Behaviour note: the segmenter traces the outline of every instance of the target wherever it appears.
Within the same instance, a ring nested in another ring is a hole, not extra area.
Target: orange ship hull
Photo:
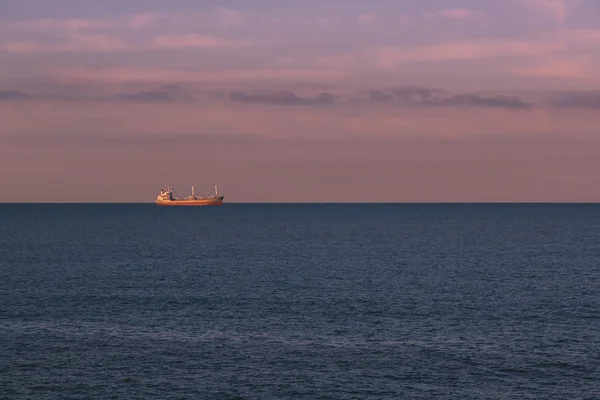
[[[192,199],[186,200],[188,199],[166,200],[156,200],[155,203],[161,206],[220,206],[223,204],[223,200],[224,196],[218,196],[220,197],[205,199]]]

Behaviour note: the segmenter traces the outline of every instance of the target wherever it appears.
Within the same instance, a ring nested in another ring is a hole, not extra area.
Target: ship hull
[[[223,204],[223,200],[224,196],[219,196],[219,197],[207,199],[189,199],[167,200],[155,200],[156,205],[163,206],[220,206]]]

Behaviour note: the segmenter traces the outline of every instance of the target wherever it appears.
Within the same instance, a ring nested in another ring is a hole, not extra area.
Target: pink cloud
[[[87,52],[110,53],[101,63],[113,69],[100,71],[92,68],[87,73],[75,67],[92,64],[69,57],[39,56],[40,63],[33,72],[22,72],[19,65],[25,65],[27,58],[12,56],[10,74],[17,76],[34,73],[43,73],[51,68],[70,70],[73,66],[76,74],[92,79],[97,74],[104,80],[116,81],[142,78],[154,81],[178,79],[207,82],[211,79],[222,81],[258,80],[262,83],[270,81],[315,80],[321,82],[346,78],[345,86],[380,86],[395,82],[448,87],[453,85],[460,90],[477,90],[495,85],[504,87],[506,82],[520,88],[525,80],[514,76],[584,76],[588,68],[580,61],[551,66],[537,65],[536,58],[565,52],[578,59],[577,51],[589,53],[592,58],[597,56],[592,46],[600,43],[600,34],[593,29],[564,31],[559,35],[549,32],[529,33],[540,40],[485,39],[488,31],[463,30],[462,23],[438,21],[431,25],[432,31],[425,33],[414,22],[422,21],[422,16],[412,16],[413,28],[399,27],[396,21],[406,10],[393,15],[377,14],[349,14],[320,18],[316,15],[276,15],[269,12],[241,12],[225,8],[215,10],[202,12],[149,12],[96,20],[78,19],[24,21],[0,25],[0,51],[16,53]],[[237,58],[243,64],[237,65],[226,59],[223,52],[185,53],[184,57],[165,57],[123,58],[123,51],[157,52],[164,49],[239,47],[257,45],[255,49],[242,48]],[[465,8],[437,10],[436,17],[458,20],[475,17],[483,13]],[[34,31],[15,31],[2,36],[9,24]],[[197,69],[204,64],[214,66],[213,70],[205,71]],[[470,40],[454,39],[457,27],[459,37],[475,38]],[[132,34],[129,29],[150,29]],[[256,65],[255,69],[244,71],[246,65]],[[347,54],[340,54],[338,49],[347,49]],[[391,43],[386,47],[378,48],[381,43]],[[496,17],[489,11],[485,18]],[[193,32],[194,27],[202,27],[201,31]],[[454,61],[461,61],[459,69]],[[412,34],[401,35],[403,30]],[[257,46],[266,43],[273,46]]]
[[[130,24],[132,28],[137,29],[142,29],[147,27],[154,23],[159,17],[156,13],[149,12],[145,13],[141,13],[132,15],[128,18]]]
[[[359,22],[363,24],[371,24],[376,22],[377,21],[377,17],[375,15],[371,14],[360,14],[358,17]]]
[[[345,71],[330,69],[249,69],[223,70],[183,70],[160,68],[134,69],[120,68],[112,69],[82,69],[56,70],[50,75],[65,80],[106,81],[110,82],[129,81],[171,82],[176,81],[216,82],[223,81],[256,81],[289,80],[300,81],[304,80],[329,82],[333,80],[343,78],[349,74]]]
[[[9,43],[0,44],[0,50],[13,53],[26,53],[37,52],[41,51],[41,46],[34,42],[7,42]]]
[[[146,28],[159,18],[161,14],[150,12],[145,12],[110,18],[105,18],[89,19],[81,18],[59,19],[39,19],[12,21],[3,24],[3,28],[15,31],[45,32],[58,31],[81,31],[93,29],[101,30],[130,29],[134,30]]]
[[[146,43],[134,43],[128,42],[117,37],[106,34],[95,34],[69,33],[62,43],[54,44],[49,44],[32,41],[20,41],[0,43],[0,50],[15,53],[40,53],[63,52],[114,52],[126,50],[149,50],[172,49],[202,47],[232,47],[249,46],[252,44],[245,40],[239,40],[221,39],[213,36],[196,34],[176,35],[161,35],[148,44]]]
[[[35,32],[52,31],[76,31],[84,29],[98,28],[105,29],[111,29],[117,27],[118,25],[114,19],[107,20],[97,19],[33,19],[35,20],[13,21],[8,23],[6,27],[12,30],[19,31],[31,31]]]
[[[573,42],[575,44],[580,44],[594,46],[600,46],[600,29],[572,29],[565,32],[563,36],[568,40]]]
[[[132,46],[120,39],[109,35],[101,34],[72,34],[63,43],[57,44],[47,44],[31,41],[0,43],[0,50],[8,52],[19,53],[35,53],[64,52],[83,52],[87,51],[98,52],[108,52],[132,49]]]
[[[473,60],[485,58],[500,57],[518,57],[552,53],[563,48],[563,45],[557,42],[529,41],[503,41],[481,40],[471,42],[434,45],[414,48],[385,47],[378,50],[375,54],[378,65],[383,68],[394,68],[403,63],[416,62],[438,62],[452,60]]]
[[[427,16],[434,18],[459,19],[463,19],[476,18],[483,16],[483,12],[476,10],[464,9],[458,8],[456,9],[448,9],[440,10]]]
[[[161,35],[156,38],[153,43],[153,47],[161,49],[166,48],[173,49],[177,48],[200,47],[235,47],[252,45],[248,40],[240,40],[220,39],[210,35],[192,34],[186,34],[184,35]]]
[[[125,50],[131,48],[128,44],[122,40],[113,36],[101,34],[97,34],[93,35],[73,35],[65,44],[63,48],[68,51],[94,50],[101,51],[110,51]]]
[[[564,58],[552,57],[548,57],[529,62],[524,66],[518,67],[507,68],[506,72],[518,75],[540,78],[578,79],[588,79],[599,76],[597,66],[595,66],[592,58],[588,56],[570,56]]]
[[[234,26],[238,26],[243,24],[247,21],[248,17],[245,13],[230,8],[224,7],[219,7],[212,13],[216,19],[220,23],[224,25]]]
[[[540,13],[540,14],[548,16],[554,20],[560,25],[564,25],[569,12],[578,5],[578,0],[518,0],[518,4],[524,4]]]
[[[321,68],[345,70],[350,69],[356,66],[359,61],[361,57],[359,54],[341,54],[337,55],[329,55],[317,56],[311,63],[316,66]]]

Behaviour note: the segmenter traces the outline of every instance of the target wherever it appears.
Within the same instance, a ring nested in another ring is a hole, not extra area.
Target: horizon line
[[[318,202],[285,201],[275,202],[271,201],[263,202],[258,201],[238,202],[227,202],[218,207],[230,205],[353,205],[351,204],[360,205],[412,205],[429,204],[433,205],[440,204],[508,204],[523,205],[564,204],[580,204],[587,205],[600,204],[600,201],[554,201],[550,200],[548,201],[340,201]],[[118,205],[157,205],[153,202],[137,202],[133,201],[113,202],[63,201],[37,202],[17,202],[13,201],[7,202],[0,201],[0,205]],[[189,208],[195,208],[203,206],[186,206]]]

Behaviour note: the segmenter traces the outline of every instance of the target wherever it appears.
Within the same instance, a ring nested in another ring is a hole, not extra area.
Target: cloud
[[[114,36],[103,34],[72,34],[60,43],[46,43],[34,41],[18,41],[14,42],[0,43],[0,50],[13,53],[40,53],[63,52],[113,52],[126,50],[130,50],[135,47]]]
[[[515,96],[496,95],[492,96],[473,93],[465,93],[447,97],[439,97],[444,91],[437,89],[414,87],[405,87],[394,90],[394,94],[405,104],[424,106],[458,106],[496,108],[511,109],[527,109],[532,108],[533,104],[522,101],[519,97]]]
[[[387,94],[382,92],[383,91],[375,90],[371,90],[369,93],[369,100],[372,102],[380,102],[384,103],[389,102],[395,97],[391,94]]]
[[[39,52],[44,48],[37,43],[33,42],[19,41],[14,42],[0,43],[0,50],[3,51],[13,53],[26,53]]]
[[[0,90],[0,101],[5,100],[11,101],[29,99],[30,97],[28,94],[20,91],[12,90]]]
[[[570,29],[564,33],[564,37],[568,40],[575,44],[580,44],[594,46],[600,46],[600,29]]]
[[[252,45],[248,40],[221,39],[215,36],[196,34],[174,35],[160,35],[149,43],[136,43],[106,34],[88,34],[74,33],[68,35],[59,42],[46,43],[38,41],[19,41],[0,43],[0,50],[12,53],[33,53],[88,52],[110,52],[155,50],[196,48],[236,47]]]
[[[455,19],[465,19],[478,18],[484,15],[483,11],[467,9],[459,8],[454,9],[447,9],[439,10],[433,13],[426,15],[430,18]]]
[[[511,109],[515,110],[532,108],[533,104],[521,100],[518,96],[496,95],[473,93],[461,93],[453,95],[444,90],[424,87],[410,86],[399,87],[387,90],[372,89],[359,91],[354,95],[343,92],[319,92],[312,94],[300,95],[289,89],[250,94],[242,90],[231,91],[227,94],[217,90],[199,89],[188,88],[173,84],[157,86],[131,93],[122,92],[108,96],[105,91],[94,94],[84,90],[81,95],[73,94],[66,96],[59,92],[47,94],[33,94],[20,91],[0,91],[0,98],[6,100],[66,100],[99,101],[108,102],[117,100],[122,101],[149,103],[193,102],[199,99],[214,102],[220,102],[223,98],[235,103],[294,106],[322,106],[335,104],[349,106],[369,103],[402,107],[406,106],[415,107],[477,107]]]
[[[225,96],[224,94],[213,90],[201,90],[197,92],[197,94],[207,99],[218,100],[222,100]]]
[[[165,85],[153,90],[144,90],[132,94],[124,93],[117,94],[117,98],[122,100],[146,102],[170,102],[177,101],[188,102],[196,100],[186,89],[178,85],[170,84],[172,85]],[[207,91],[203,91],[201,94],[205,95]],[[215,100],[216,97],[208,95]]]
[[[62,101],[68,101],[78,99],[83,100],[85,97],[72,96],[60,93],[32,93],[19,90],[0,90],[0,101],[5,101],[9,102],[14,101],[31,101],[40,100],[53,101],[57,100]]]
[[[139,91],[132,93],[122,93],[110,94],[111,88],[100,88],[92,86],[89,87],[83,86],[70,90],[59,85],[54,85],[50,84],[45,86],[47,90],[35,92],[31,91],[9,90],[0,90],[0,100],[11,101],[23,100],[36,101],[69,101],[86,102],[90,101],[97,102],[129,101],[155,103],[174,102],[190,102],[196,99],[184,88],[175,84],[166,85]],[[205,91],[201,91],[201,95],[208,97]],[[210,98],[216,98],[214,95]]]
[[[10,21],[5,24],[4,27],[10,30],[15,31],[39,33],[45,33],[59,31],[77,31],[89,29],[114,29],[121,26],[117,19],[88,19],[74,18],[72,19],[37,19],[14,21]]]
[[[510,96],[500,95],[487,97],[476,94],[460,94],[447,99],[442,100],[444,105],[460,106],[485,107],[511,109],[529,109],[533,107],[533,104],[525,102],[516,96]]]
[[[100,51],[104,52],[128,50],[152,50],[203,47],[219,47],[246,46],[250,44],[247,39],[223,39],[214,34],[205,34],[196,31],[200,25],[205,30],[214,32],[220,25],[223,29],[239,23],[243,20],[241,13],[223,8],[208,11],[186,13],[178,12],[145,12],[108,18],[88,19],[82,18],[60,19],[39,19],[3,22],[0,26],[0,51],[15,53],[89,52]]]
[[[298,97],[295,92],[288,90],[284,90],[273,93],[265,94],[248,95],[244,92],[233,92],[229,94],[229,101],[256,104],[266,104],[289,105],[330,105],[335,103],[335,97],[330,93],[321,93],[313,97]]]
[[[374,57],[378,66],[385,69],[393,69],[404,63],[419,62],[440,62],[452,60],[475,60],[484,58],[529,56],[539,54],[548,54],[563,48],[563,45],[557,42],[538,41],[534,40],[528,41],[504,41],[481,40],[469,42],[432,45],[412,48],[400,47],[384,47],[375,51]]]
[[[473,93],[465,93],[443,97],[445,90],[422,87],[408,86],[394,89],[388,92],[380,90],[371,90],[359,92],[366,96],[365,101],[369,103],[405,106],[434,107],[475,107],[517,110],[531,109],[533,104],[522,100],[518,96],[496,95],[488,95]],[[318,105],[343,104],[350,105],[363,102],[359,98],[345,96],[341,94],[321,93],[312,97],[300,97],[293,91],[285,90],[267,94],[248,95],[244,92],[233,92],[228,95],[230,101],[254,104],[289,105]]]
[[[212,13],[215,19],[221,24],[228,26],[238,26],[244,24],[248,19],[246,14],[240,11],[225,7],[219,7]]]
[[[544,57],[540,60],[536,60],[524,63],[522,66],[507,68],[504,70],[508,73],[520,76],[543,78],[574,79],[585,79],[590,78],[596,74],[597,68],[594,67],[592,58],[588,56],[577,56],[573,55],[567,58],[551,57]]]
[[[463,93],[454,95],[450,95],[444,90],[424,87],[412,86],[406,86],[393,89],[387,92],[378,90],[370,90],[368,93],[367,101],[373,103],[378,103],[395,104],[407,106],[430,107],[473,107],[494,108],[518,110],[519,109],[529,109],[533,107],[533,104],[524,101],[517,96],[495,95],[488,95],[473,93]]]
[[[94,19],[88,18],[68,18],[46,19],[37,19],[10,21],[3,23],[3,28],[14,31],[40,33],[61,32],[79,32],[89,30],[101,30],[105,31],[112,30],[140,30],[148,27],[158,20],[164,17],[164,14],[153,12],[143,12],[109,18],[98,18]]]
[[[358,17],[358,21],[362,24],[371,24],[377,22],[377,18],[375,15],[371,14],[360,14]]]
[[[137,30],[145,28],[151,25],[159,19],[160,19],[160,15],[150,12],[140,13],[131,15],[127,20],[127,24],[131,29]]]
[[[386,90],[374,89],[357,91],[355,95],[348,100],[349,103],[362,103],[366,102],[391,104],[411,106],[443,105],[443,101],[435,95],[444,93],[444,90],[415,86],[404,86]]]
[[[347,71],[320,69],[272,69],[268,68],[258,69],[215,69],[211,70],[193,69],[147,68],[125,68],[83,69],[68,69],[56,70],[51,74],[54,78],[65,81],[110,82],[144,81],[151,82],[174,82],[178,81],[197,82],[235,82],[240,81],[258,83],[271,82],[280,80],[296,82],[307,81],[314,83],[327,83],[331,84],[333,80],[343,78],[349,75]]]
[[[173,100],[169,92],[163,91],[141,91],[134,94],[119,94],[118,97],[125,100],[132,100],[148,102],[164,102]]]
[[[553,107],[560,108],[569,108],[594,109],[600,109],[600,91],[582,91],[580,92],[561,92],[555,95],[553,99],[549,102]]]
[[[408,104],[418,104],[423,105],[432,104],[436,104],[440,103],[440,102],[435,95],[442,92],[441,90],[424,87],[410,86],[407,86],[394,89],[393,92],[398,99],[402,102]]]
[[[0,25],[0,37],[10,35],[30,36],[42,34],[52,36],[57,36],[77,34],[109,34],[114,35],[147,34],[182,35],[199,33],[198,28],[209,31],[245,33],[252,30],[254,24],[261,23],[274,23],[275,19],[265,17],[255,13],[243,12],[223,7],[213,9],[198,11],[163,10],[142,12],[122,15],[117,15],[110,18],[71,18],[37,19],[5,21]]]
[[[569,9],[578,4],[577,0],[517,0],[520,2],[542,14],[548,16],[561,26],[565,23]]]
[[[206,47],[231,47],[248,46],[252,44],[249,41],[245,40],[221,39],[210,35],[192,34],[186,34],[184,35],[161,35],[156,38],[153,43],[152,48],[161,49],[176,49],[183,48]]]

